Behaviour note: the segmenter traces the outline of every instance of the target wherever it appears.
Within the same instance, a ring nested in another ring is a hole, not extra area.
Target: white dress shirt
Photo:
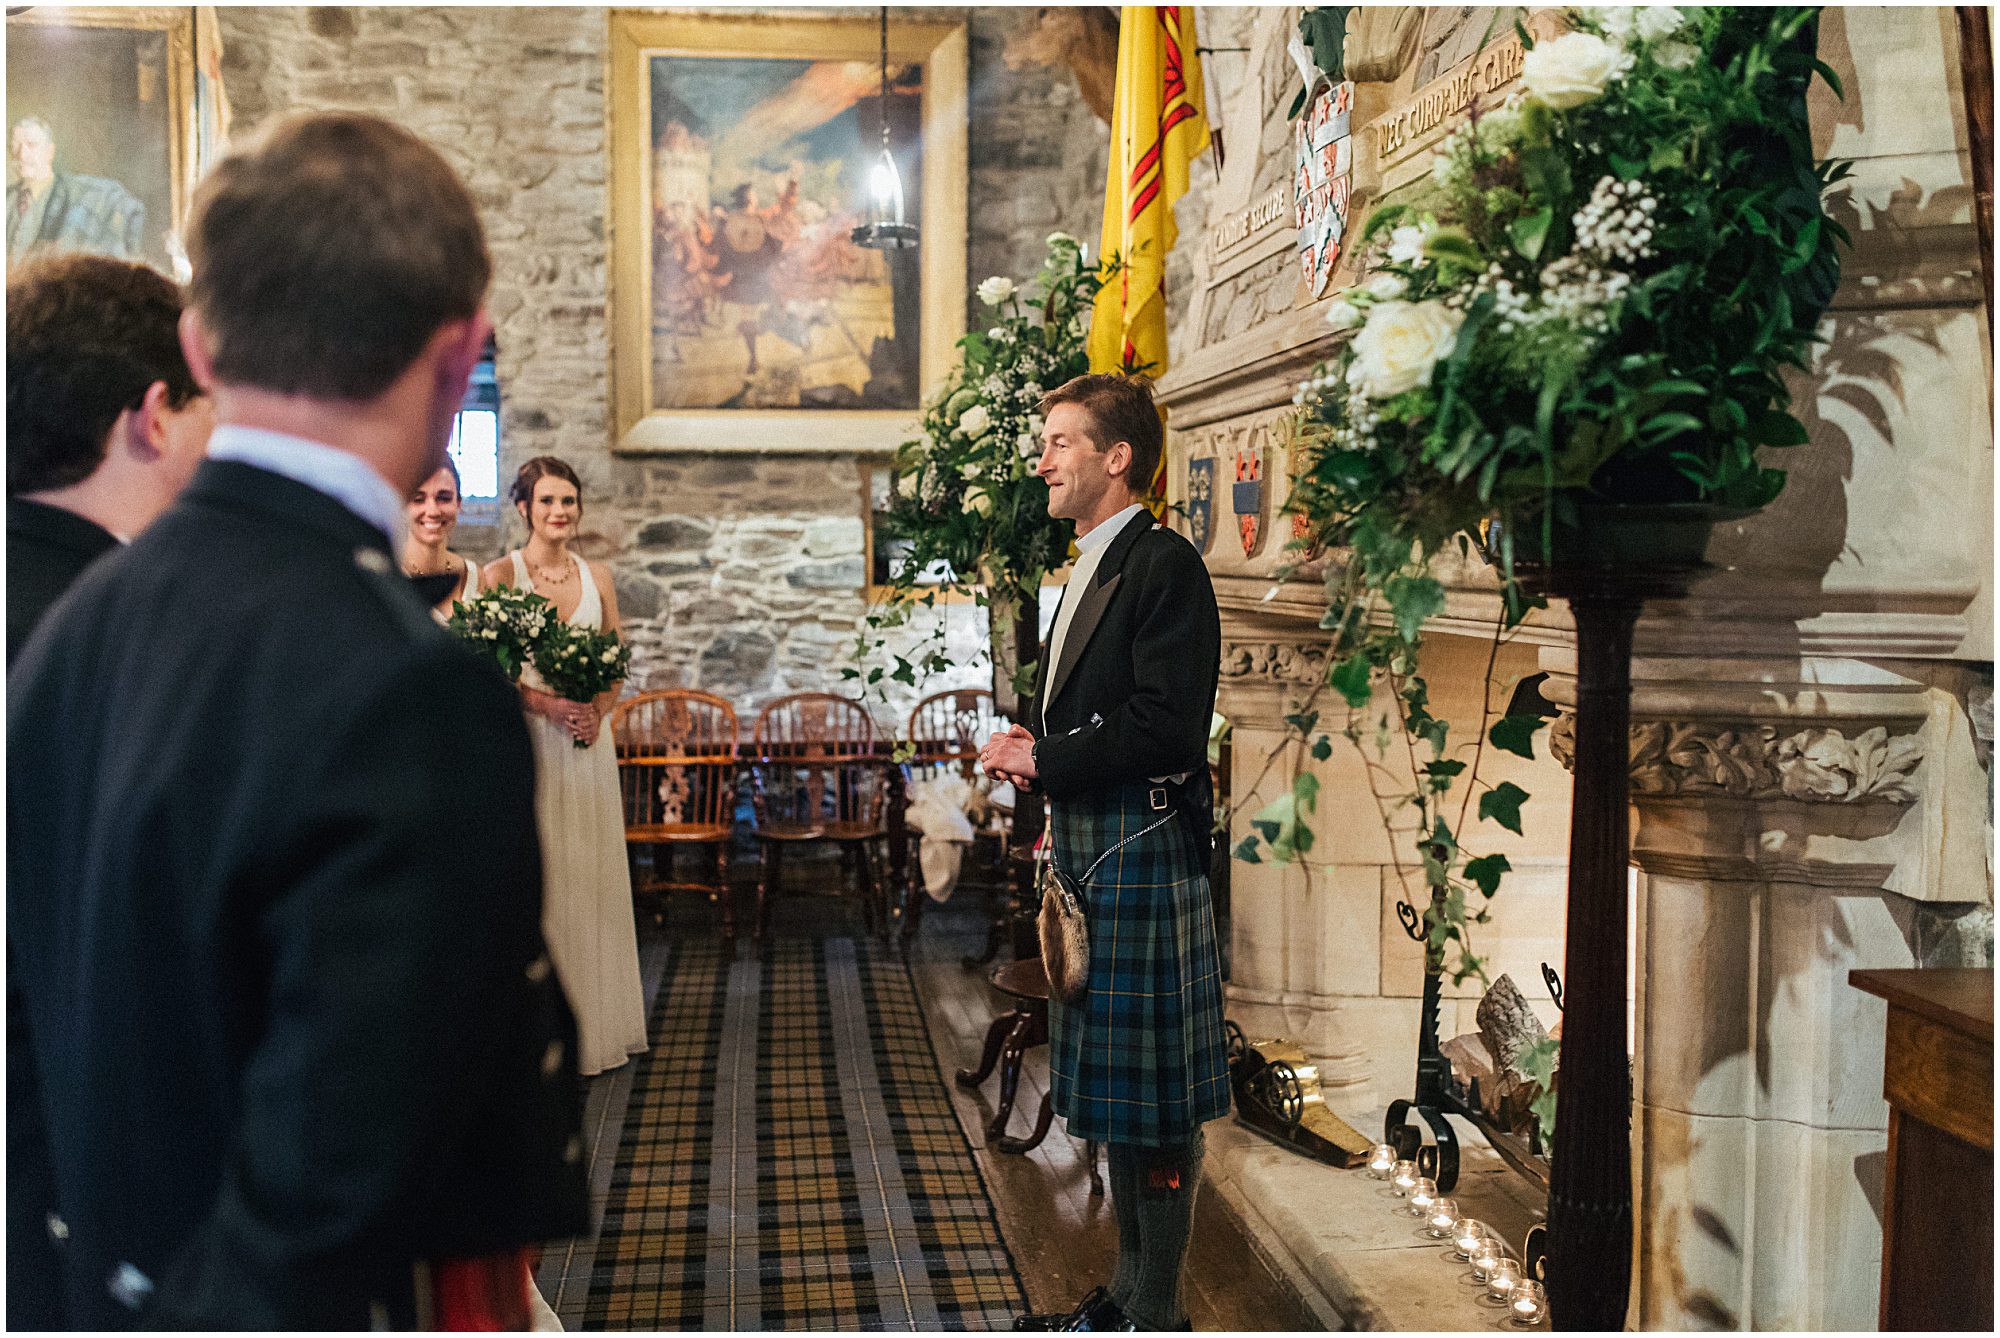
[[[406,524],[406,499],[368,463],[350,452],[302,437],[235,424],[222,424],[213,429],[207,451],[208,459],[240,462],[277,474],[327,495],[384,534],[393,552],[399,552]]]

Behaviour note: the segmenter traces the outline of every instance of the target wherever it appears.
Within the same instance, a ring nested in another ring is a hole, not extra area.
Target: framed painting
[[[8,264],[49,251],[81,250],[142,260],[184,280],[188,268],[179,231],[203,156],[204,128],[221,114],[220,86],[208,81],[209,114],[202,111],[197,62],[197,11],[193,8],[34,7],[7,16],[6,83],[9,159],[6,211]]]
[[[941,380],[964,328],[966,237],[966,33],[963,23],[890,22],[888,90],[883,96],[878,20],[614,12],[610,18],[613,366],[616,448],[629,453],[824,450],[887,453],[914,430],[924,394]],[[849,236],[866,217],[870,177],[881,150],[884,117],[918,246],[897,252],[861,248]]]

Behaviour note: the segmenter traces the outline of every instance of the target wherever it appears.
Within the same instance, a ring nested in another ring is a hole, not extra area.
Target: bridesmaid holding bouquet
[[[602,724],[619,695],[616,683],[589,702],[571,701],[553,693],[532,664],[522,670],[520,685],[536,760],[536,806],[544,859],[544,933],[579,1026],[579,1071],[587,1077],[619,1066],[648,1047],[615,752]],[[569,549],[581,518],[581,486],[574,469],[554,456],[540,456],[523,464],[509,493],[530,531],[525,545],[485,567],[486,587],[512,586],[537,593],[553,603],[556,615],[572,627],[615,632],[620,623],[609,571],[602,563],[586,562]]]

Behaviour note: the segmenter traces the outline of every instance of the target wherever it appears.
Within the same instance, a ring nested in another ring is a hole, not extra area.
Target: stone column
[[[1763,711],[1746,706],[1742,684],[1711,677],[1651,681],[1635,691],[1635,712],[1678,706],[1685,715],[1639,720],[1632,729],[1636,861],[1646,874],[1637,961],[1638,1325],[1643,1328],[1854,1329],[1874,1325],[1887,1110],[1881,1096],[1883,1003],[1848,987],[1849,969],[1919,965],[1917,924],[1925,902],[1987,899],[1982,834],[1986,790],[1965,716],[1949,693],[1910,680],[1827,683],[1837,664],[1793,661],[1789,694],[1762,680]],[[1805,719],[1771,710],[1820,672]],[[1567,748],[1567,716],[1553,740],[1559,754]]]
[[[1346,1000],[1378,991],[1378,884],[1372,879],[1347,888],[1336,875],[1297,863],[1237,863],[1231,868],[1231,977],[1227,990],[1228,1014],[1252,1036],[1291,1036],[1316,1058],[1328,1106],[1340,1111],[1367,1110],[1381,1103],[1363,1029],[1348,1024]],[[1284,719],[1325,678],[1327,646],[1314,628],[1293,623],[1266,631],[1233,618],[1224,640],[1217,708],[1232,724],[1231,845],[1250,833],[1250,817],[1288,789],[1302,761],[1302,743]]]

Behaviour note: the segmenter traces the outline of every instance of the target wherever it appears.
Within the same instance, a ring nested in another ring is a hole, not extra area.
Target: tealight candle
[[[1425,1217],[1437,1200],[1437,1189],[1435,1181],[1429,1177],[1418,1176],[1408,1195],[1408,1207],[1412,1216]]]
[[[1504,1301],[1509,1299],[1525,1279],[1521,1266],[1511,1259],[1502,1257],[1496,1264],[1487,1280],[1488,1291],[1493,1296]]]
[[[1388,1144],[1378,1144],[1372,1150],[1367,1166],[1369,1172],[1375,1179],[1387,1179],[1393,1171],[1396,1160],[1394,1149]]]
[[[1457,1220],[1457,1206],[1453,1200],[1448,1198],[1439,1198],[1431,1206],[1426,1222],[1426,1234],[1435,1239],[1445,1239],[1451,1236],[1453,1227]]]
[[[1546,1317],[1547,1311],[1546,1293],[1542,1284],[1532,1280],[1524,1280],[1512,1290],[1509,1302],[1512,1320],[1517,1324],[1527,1326],[1537,1325]]]
[[[1415,1188],[1418,1179],[1414,1161],[1403,1159],[1394,1163],[1390,1179],[1393,1190],[1398,1197],[1405,1197]]]
[[[1475,1277],[1482,1282],[1488,1281],[1498,1265],[1509,1260],[1506,1249],[1502,1242],[1490,1236],[1484,1236],[1475,1247],[1471,1261]]]
[[[1450,1228],[1450,1237],[1454,1244],[1456,1258],[1469,1261],[1473,1258],[1479,1244],[1486,1234],[1485,1224],[1477,1219],[1463,1217],[1454,1221]]]

